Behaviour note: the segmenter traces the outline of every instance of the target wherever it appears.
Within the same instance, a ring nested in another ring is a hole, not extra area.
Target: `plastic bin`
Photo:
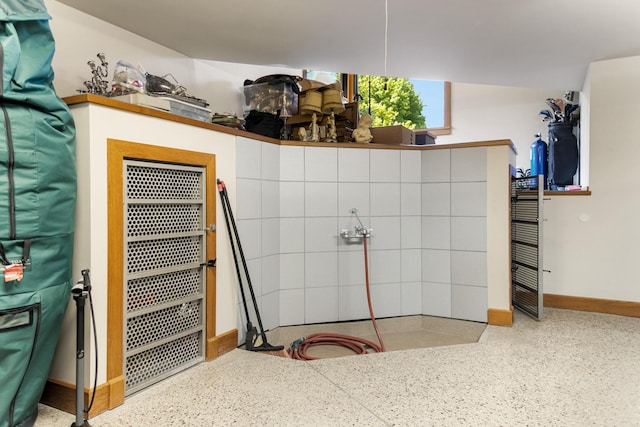
[[[295,93],[291,84],[281,82],[276,84],[266,83],[262,83],[243,86],[242,90],[243,102],[243,113],[245,117],[253,110],[275,114],[280,110],[280,115],[289,117],[298,114],[298,94]]]

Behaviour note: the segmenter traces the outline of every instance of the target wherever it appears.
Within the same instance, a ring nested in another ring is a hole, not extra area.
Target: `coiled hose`
[[[385,352],[385,347],[381,335],[378,329],[372,307],[369,277],[367,242],[367,236],[363,236],[363,240],[365,267],[365,275],[368,306],[371,320],[378,339],[379,345],[369,340],[349,335],[329,333],[318,333],[303,337],[293,342],[288,350],[289,355],[292,359],[303,360],[315,360],[319,358],[308,355],[307,351],[312,347],[323,345],[339,346],[347,348],[358,354],[368,354],[367,347],[377,352]]]

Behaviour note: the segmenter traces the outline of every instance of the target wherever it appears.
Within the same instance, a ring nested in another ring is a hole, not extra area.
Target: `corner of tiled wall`
[[[260,278],[253,285],[260,289],[261,311],[268,329],[278,326],[367,318],[363,248],[361,243],[346,242],[339,235],[340,229],[353,227],[355,221],[349,210],[355,208],[364,225],[374,230],[368,242],[370,276],[375,315],[381,317],[422,314],[486,321],[486,309],[480,301],[486,298],[486,231],[486,183],[486,149],[398,150],[354,148],[280,146],[238,138],[238,216],[242,225],[241,239],[246,235],[249,255],[256,260],[252,268]]]

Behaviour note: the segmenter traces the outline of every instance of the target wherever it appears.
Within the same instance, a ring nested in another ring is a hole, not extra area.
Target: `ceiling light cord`
[[[386,78],[388,75],[387,70],[388,48],[388,0],[385,0],[385,22],[384,45],[384,67],[385,85],[384,89],[386,90],[387,89],[387,85]]]

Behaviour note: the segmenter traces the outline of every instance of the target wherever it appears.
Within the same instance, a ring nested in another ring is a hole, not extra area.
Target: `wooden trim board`
[[[498,326],[513,326],[513,305],[510,310],[494,309],[488,309],[488,324]]]
[[[207,351],[207,360],[211,360],[216,358],[238,347],[238,329],[232,329],[207,341],[208,350]]]
[[[75,409],[76,389],[75,384],[71,384],[61,381],[49,378],[45,386],[40,402],[41,403],[71,414],[75,414],[76,408]],[[109,382],[98,386],[96,390],[94,402],[87,418],[91,418],[117,406],[118,405],[111,406],[111,400],[118,400],[117,395],[117,390],[118,386],[114,387]],[[84,388],[84,403],[86,409],[92,397],[93,389]],[[111,398],[114,391],[116,395],[115,399]]]
[[[544,294],[544,307],[555,308],[610,314],[632,317],[640,317],[640,302],[633,302],[571,296],[551,294]]]
[[[71,414],[75,414],[75,401],[76,397],[75,392],[76,388],[74,384],[67,383],[56,379],[49,378],[45,385],[44,391],[40,401],[43,404]],[[124,402],[125,381],[124,376],[119,376],[97,387],[93,406],[87,417],[89,419],[106,411],[114,408]],[[207,340],[207,361],[212,360],[236,348],[238,341],[238,329],[233,329],[220,335],[211,338]],[[84,393],[84,404],[87,408],[92,396],[93,390],[85,388]]]

